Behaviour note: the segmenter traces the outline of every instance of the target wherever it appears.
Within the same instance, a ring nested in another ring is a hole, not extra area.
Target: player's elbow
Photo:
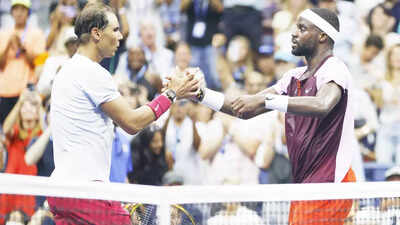
[[[325,117],[330,113],[331,109],[330,105],[324,102],[320,102],[318,105],[317,110],[315,112],[315,116],[320,118],[324,118]]]

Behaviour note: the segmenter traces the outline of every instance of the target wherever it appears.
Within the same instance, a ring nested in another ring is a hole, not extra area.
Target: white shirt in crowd
[[[102,67],[97,63],[82,55],[76,54],[66,62],[55,78],[53,83],[51,107],[51,123],[54,147],[54,151],[55,169],[50,177],[68,180],[109,181],[111,162],[112,143],[114,134],[113,130],[114,126],[112,120],[101,110],[100,105],[113,100],[120,96],[116,86],[109,72]]]

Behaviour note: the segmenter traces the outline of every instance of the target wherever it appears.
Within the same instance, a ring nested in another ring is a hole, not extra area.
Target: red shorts
[[[304,225],[308,224],[313,225],[343,225],[350,211],[352,206],[353,200],[325,200],[321,201],[296,201],[291,203],[289,219],[289,225]],[[356,182],[355,175],[351,168],[346,175],[342,182]]]
[[[75,225],[82,224],[105,225],[113,225],[111,224],[120,225],[131,225],[131,222],[129,214],[126,210],[122,208],[121,204],[119,202],[98,200],[77,199],[69,198],[59,198],[49,197],[47,198],[50,208],[50,209],[54,216],[55,223],[58,225]]]

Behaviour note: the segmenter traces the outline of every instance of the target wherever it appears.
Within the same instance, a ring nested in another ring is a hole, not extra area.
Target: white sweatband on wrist
[[[265,108],[269,109],[278,110],[278,111],[286,113],[287,112],[288,104],[288,96],[283,95],[267,94],[265,97]]]
[[[215,111],[220,111],[224,103],[225,96],[221,93],[216,91],[210,90],[212,89],[205,88],[204,92],[204,97],[201,103],[214,110]]]

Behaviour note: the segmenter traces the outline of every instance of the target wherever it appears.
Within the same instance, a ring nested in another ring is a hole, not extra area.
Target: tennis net
[[[351,183],[297,184],[271,185],[235,186],[228,185],[220,186],[183,186],[161,187],[112,183],[90,182],[71,182],[40,177],[6,174],[0,174],[0,224],[28,224],[29,219],[31,225],[40,224],[51,224],[57,215],[50,213],[48,203],[38,204],[38,200],[53,199],[67,199],[71,204],[63,204],[66,213],[60,215],[75,221],[69,224],[123,224],[118,220],[98,219],[110,215],[110,211],[92,207],[100,202],[109,206],[122,206],[123,213],[130,214],[129,219],[131,224],[138,225],[259,225],[298,224],[366,224],[371,225],[380,224],[400,224],[400,182]],[[94,213],[89,210],[99,210]],[[83,220],[76,218],[82,216]],[[91,222],[94,216],[96,220]],[[19,223],[19,219],[24,222]]]

